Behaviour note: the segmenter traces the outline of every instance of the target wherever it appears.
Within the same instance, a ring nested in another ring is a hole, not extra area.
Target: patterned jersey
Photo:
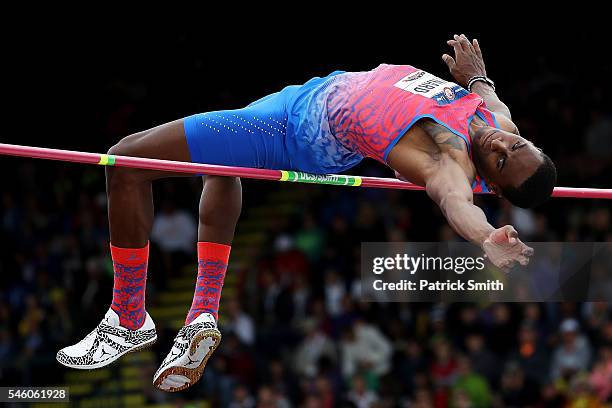
[[[479,95],[469,92],[460,86],[408,65],[389,65],[383,64],[373,70],[364,72],[336,72],[326,78],[315,78],[303,86],[308,92],[300,92],[291,105],[294,113],[294,134],[301,135],[314,144],[329,143],[329,137],[335,137],[342,146],[336,146],[332,143],[326,146],[328,155],[316,159],[323,162],[330,161],[329,168],[342,163],[348,168],[366,156],[386,164],[388,153],[412,125],[421,118],[428,118],[441,124],[464,140],[471,156],[471,139],[469,135],[469,124],[475,114],[492,126],[498,127],[493,114],[485,108],[484,101]],[[473,186],[475,192],[486,191],[485,183],[478,177]]]

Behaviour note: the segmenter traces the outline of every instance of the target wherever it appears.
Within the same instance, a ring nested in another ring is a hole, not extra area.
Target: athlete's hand
[[[508,273],[517,263],[525,267],[529,262],[529,257],[533,254],[534,250],[530,247],[524,244],[518,237],[517,231],[510,224],[491,232],[489,236],[483,243],[482,247],[485,252],[485,257],[489,259],[494,265]]]
[[[454,35],[454,39],[448,41],[446,43],[454,48],[455,58],[447,54],[442,54],[442,59],[447,65],[453,78],[462,86],[466,87],[468,80],[475,76],[486,76],[486,71],[480,47],[478,42],[475,38],[471,43],[465,35]]]

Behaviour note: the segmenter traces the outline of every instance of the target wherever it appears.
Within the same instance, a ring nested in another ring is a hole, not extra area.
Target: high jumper
[[[454,49],[454,57],[445,53],[442,57],[455,82],[446,80],[409,65],[381,65],[368,72],[336,71],[325,77],[316,77],[301,85],[294,85],[252,103],[245,108],[197,114],[125,137],[109,150],[106,157],[125,156],[248,168],[305,172],[319,175],[347,171],[368,156],[388,166],[401,178],[424,188],[429,197],[438,205],[449,224],[459,235],[479,246],[494,265],[508,270],[516,264],[526,265],[534,251],[521,241],[516,230],[510,224],[497,229],[490,225],[484,213],[473,201],[473,193],[490,191],[521,207],[533,207],[543,202],[552,194],[556,181],[556,169],[550,158],[519,133],[508,108],[497,96],[494,84],[487,76],[479,43],[462,35],[456,35],[447,43]],[[114,166],[106,169],[111,254],[114,270],[114,290],[110,308],[98,326],[81,341],[58,352],[57,360],[68,367],[90,369],[106,366],[127,353],[151,345],[157,337],[153,320],[145,309],[145,293],[150,233],[154,217],[152,180],[187,175],[183,172]],[[241,186],[239,177],[208,175],[205,181],[199,206],[198,269],[194,298],[183,328],[179,331],[172,348],[153,377],[154,386],[166,391],[180,391],[198,382],[206,363],[220,342],[221,335],[217,327],[219,302],[235,229],[241,210]]]

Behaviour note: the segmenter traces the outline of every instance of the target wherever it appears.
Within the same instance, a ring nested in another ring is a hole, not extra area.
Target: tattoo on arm
[[[439,145],[444,144],[448,145],[452,148],[458,150],[463,151],[467,150],[465,142],[459,137],[450,131],[445,127],[436,123],[432,123],[427,121],[423,121],[416,124],[426,132],[433,139],[435,143]]]
[[[450,133],[443,134],[438,137],[433,137],[437,144],[445,144],[449,145],[453,148],[461,151],[466,150],[466,146],[464,141],[454,134]]]

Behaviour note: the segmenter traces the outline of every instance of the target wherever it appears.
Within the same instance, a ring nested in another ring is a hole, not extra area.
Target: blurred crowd
[[[295,190],[306,189],[310,197],[293,216],[264,226],[268,241],[246,266],[231,270],[238,275],[237,296],[225,297],[220,310],[224,340],[192,395],[206,396],[221,407],[376,407],[601,406],[612,399],[612,306],[606,303],[485,304],[365,303],[359,299],[359,258],[361,241],[458,240],[435,208],[427,207],[426,198],[390,191],[360,191],[310,186],[290,186]],[[65,371],[53,360],[56,351],[93,327],[109,305],[112,286],[112,269],[109,256],[102,172],[97,169],[67,172],[63,166],[52,165],[40,173],[33,163],[19,164],[20,182],[2,192],[2,235],[0,311],[0,376],[3,384],[47,384]],[[157,293],[181,266],[195,263],[195,208],[201,183],[197,178],[159,183],[157,195],[161,203],[153,230],[147,301],[155,305]],[[610,240],[610,208],[580,202],[567,215],[567,224],[554,228],[546,213],[514,209],[489,198],[482,203],[496,225],[511,219],[526,240]],[[246,205],[252,191],[274,190],[276,185],[245,183]],[[365,166],[362,171],[375,173],[378,168]],[[172,233],[163,231],[173,224]]]
[[[361,241],[429,241],[458,239],[426,197],[420,193],[311,186],[290,186],[246,181],[245,186],[245,209],[277,189],[308,189],[308,198],[295,203],[295,215],[265,225],[266,245],[252,253],[250,262],[231,272],[238,274],[237,294],[221,301],[221,328],[225,338],[198,385],[188,395],[207,396],[216,406],[236,408],[282,407],[600,407],[612,403],[612,303],[445,304],[407,303],[379,304],[359,301],[359,258]],[[112,292],[112,267],[109,255],[104,172],[97,168],[0,158],[0,168],[5,176],[0,201],[0,384],[41,385],[54,381],[66,372],[54,360],[55,352],[95,326],[108,308]],[[612,117],[604,107],[605,94],[596,86],[583,90],[570,73],[557,74],[542,61],[534,61],[537,80],[517,78],[517,85],[503,92],[521,132],[543,148],[558,164],[560,184],[608,188],[612,151]],[[196,212],[202,181],[196,178],[165,181],[154,184],[159,207],[153,232],[147,301],[152,304],[175,270],[194,264]],[[610,205],[594,200],[554,200],[534,211],[513,208],[500,199],[478,198],[493,225],[514,224],[524,241],[612,241]],[[127,90],[108,117],[98,150],[108,147],[143,121],[137,94]],[[389,170],[367,162],[354,172],[366,175],[391,176]],[[231,96],[224,94],[217,99],[230,104]]]

